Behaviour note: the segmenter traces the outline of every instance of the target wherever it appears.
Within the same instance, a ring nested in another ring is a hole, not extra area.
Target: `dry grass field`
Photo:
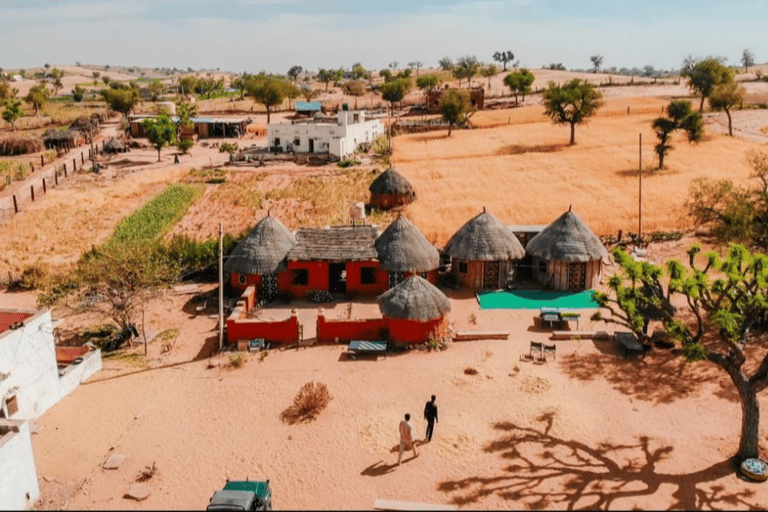
[[[692,146],[682,135],[675,135],[665,170],[656,172],[655,139],[650,122],[661,114],[661,108],[669,100],[657,98],[613,98],[588,124],[576,127],[576,146],[568,147],[568,126],[553,125],[542,116],[542,106],[481,112],[471,119],[475,126],[488,128],[454,131],[450,138],[443,131],[399,136],[394,141],[393,165],[412,182],[419,197],[409,208],[409,215],[433,243],[442,244],[465,222],[485,207],[507,224],[548,224],[571,206],[599,234],[616,233],[619,229],[636,232],[638,211],[638,138],[642,133],[643,187],[643,231],[672,230],[692,227],[683,207],[691,181],[697,177],[721,178],[728,177],[740,182],[746,181],[751,171],[744,158],[749,150],[761,148],[760,144],[708,132],[703,142]]]

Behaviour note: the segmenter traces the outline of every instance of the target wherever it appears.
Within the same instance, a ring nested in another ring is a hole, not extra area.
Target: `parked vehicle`
[[[206,511],[261,511],[272,510],[272,492],[269,483],[269,478],[265,481],[227,481],[223,489],[215,492],[211,499]]]

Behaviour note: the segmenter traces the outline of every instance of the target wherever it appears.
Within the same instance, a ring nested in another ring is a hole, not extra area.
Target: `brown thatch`
[[[608,253],[601,241],[582,220],[577,214],[569,209],[555,221],[530,240],[526,248],[528,254],[541,259],[551,261],[584,262],[598,260],[608,257]]]
[[[50,142],[63,142],[65,141],[75,143],[78,138],[81,134],[76,130],[62,130],[50,129],[45,131],[43,135],[43,139],[46,144]]]
[[[116,138],[112,137],[104,146],[103,151],[107,153],[112,153],[125,152],[127,149],[125,145],[120,141]]]
[[[390,224],[387,228],[376,240],[375,245],[382,268],[387,271],[394,272],[427,272],[439,268],[439,252],[426,238],[407,218],[401,216]]]
[[[235,248],[229,256],[224,266],[224,270],[246,275],[258,275],[275,274],[286,268],[286,256],[295,243],[295,237],[286,227],[275,218],[268,216],[260,221],[254,228]]]
[[[427,321],[436,320],[442,317],[450,311],[450,303],[445,295],[437,288],[420,276],[415,275],[410,277],[377,298],[378,304],[381,312],[385,317],[421,321]]]
[[[390,168],[385,171],[372,182],[369,189],[372,194],[412,195],[416,195],[410,182],[393,168]]]
[[[516,236],[494,216],[484,211],[466,223],[453,235],[444,248],[445,252],[453,258],[469,261],[507,261],[524,257],[525,251]]]
[[[21,136],[23,137],[12,137],[0,139],[0,156],[12,156],[39,152],[43,150],[43,144],[42,140],[38,138],[27,137]]]
[[[287,257],[289,261],[329,261],[333,262],[354,261],[369,261],[376,260],[378,255],[373,245],[379,232],[372,226],[359,226],[357,227],[336,227],[320,229],[300,228],[296,235],[296,244],[290,251]]]
[[[81,132],[85,137],[94,136],[99,133],[100,127],[100,121],[98,117],[87,117],[83,116],[78,118],[69,126],[69,130],[73,130]]]

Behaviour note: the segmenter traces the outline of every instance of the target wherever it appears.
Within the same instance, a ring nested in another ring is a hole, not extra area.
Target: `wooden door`
[[[499,288],[500,264],[498,261],[488,261],[483,263],[483,289],[495,289]]]
[[[582,291],[585,289],[586,267],[586,263],[578,262],[569,263],[569,291]]]

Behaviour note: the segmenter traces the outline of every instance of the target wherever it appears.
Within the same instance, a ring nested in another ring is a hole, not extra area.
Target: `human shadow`
[[[380,460],[375,463],[362,470],[360,474],[364,476],[369,476],[374,477],[381,476],[388,473],[392,472],[397,466],[397,464],[384,464],[382,460]]]
[[[492,425],[500,436],[483,448],[486,453],[498,453],[500,457],[509,461],[502,474],[443,481],[438,486],[438,490],[452,495],[451,502],[459,506],[471,507],[487,495],[494,494],[513,503],[516,508],[543,509],[609,509],[626,507],[630,499],[654,495],[663,486],[673,486],[671,509],[763,509],[756,499],[751,502],[746,500],[760,496],[750,489],[731,490],[718,481],[730,475],[735,479],[735,467],[731,460],[724,460],[701,470],[682,474],[663,473],[655,469],[658,463],[672,454],[674,448],[662,445],[643,435],[629,444],[602,443],[592,446],[577,441],[560,438],[550,433],[553,417],[551,413],[536,418],[545,425],[541,428],[522,427],[510,422],[502,422]]]

